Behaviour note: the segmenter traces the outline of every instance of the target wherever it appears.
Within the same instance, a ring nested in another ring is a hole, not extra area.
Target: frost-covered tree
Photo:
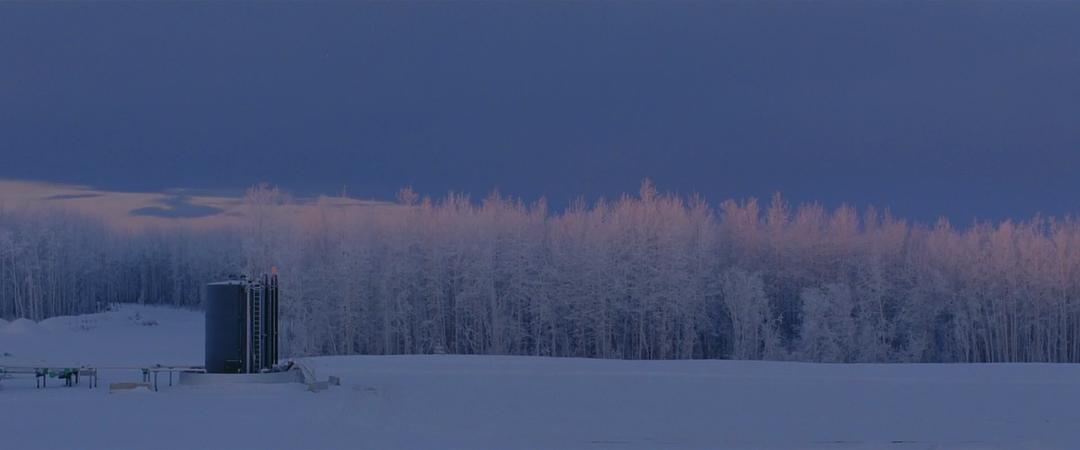
[[[1073,218],[1043,218],[955,227],[943,220],[931,226],[912,224],[871,208],[860,213],[848,205],[830,210],[819,204],[791,205],[777,194],[767,203],[728,200],[715,209],[700,198],[664,193],[646,181],[636,194],[588,203],[580,199],[560,212],[495,193],[476,201],[459,193],[433,199],[404,188],[395,203],[360,202],[342,196],[295,201],[269,185],[254,186],[245,196],[246,227],[198,230],[173,227],[124,232],[72,212],[21,208],[0,210],[0,318],[40,318],[98,310],[117,301],[200,307],[205,283],[236,273],[256,273],[279,267],[285,352],[292,355],[351,353],[388,354],[441,352],[618,358],[687,358],[796,359],[819,361],[1029,361],[1080,362],[1080,221]]]
[[[803,311],[802,318],[800,359],[811,361],[834,362],[849,362],[858,350],[854,348],[856,327],[854,313],[854,302],[849,285],[832,283],[820,288],[804,288],[801,298]]]
[[[731,334],[732,348],[730,356],[735,359],[761,359],[765,351],[775,348],[777,344],[770,313],[769,304],[760,275],[750,273],[738,268],[725,270],[720,278],[721,282],[722,301],[731,324]]]

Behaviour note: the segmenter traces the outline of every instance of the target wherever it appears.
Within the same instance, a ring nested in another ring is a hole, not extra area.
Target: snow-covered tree
[[[847,205],[830,210],[819,204],[791,205],[777,194],[766,206],[753,199],[723,202],[715,210],[698,196],[685,197],[663,192],[646,181],[635,194],[589,204],[579,199],[560,212],[495,193],[477,201],[457,193],[435,200],[404,188],[394,204],[355,201],[344,196],[295,201],[269,185],[254,186],[245,196],[246,227],[199,230],[174,227],[125,232],[70,211],[20,208],[0,210],[0,318],[42,318],[97,310],[117,301],[201,307],[206,283],[234,274],[280,269],[284,351],[290,354],[372,353],[379,354],[448,352],[616,358],[686,358],[797,359],[819,361],[1031,361],[1080,362],[1080,221],[1073,218],[1042,218],[954,227],[945,220],[931,226],[912,224],[868,207],[862,214]]]

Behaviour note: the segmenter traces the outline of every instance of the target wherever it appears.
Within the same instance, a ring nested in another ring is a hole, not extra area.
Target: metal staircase
[[[256,373],[272,368],[278,361],[278,308],[277,279],[276,275],[262,277],[261,281],[248,280],[245,286],[246,320],[245,346],[244,373]]]

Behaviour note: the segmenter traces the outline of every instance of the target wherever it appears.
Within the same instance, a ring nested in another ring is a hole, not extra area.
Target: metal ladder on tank
[[[251,364],[249,367],[249,373],[255,373],[260,372],[263,367],[263,351],[264,347],[263,343],[265,334],[263,317],[264,301],[264,289],[262,284],[256,283],[251,286],[250,292],[251,300],[250,318],[251,322],[251,329],[249,335],[251,339],[249,350]]]

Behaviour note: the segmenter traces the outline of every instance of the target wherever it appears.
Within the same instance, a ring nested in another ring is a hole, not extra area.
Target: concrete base
[[[132,391],[140,389],[147,391],[153,391],[153,389],[149,383],[141,382],[115,382],[109,384],[109,394],[122,391]]]
[[[284,372],[277,372],[246,374],[227,374],[209,373],[181,372],[179,375],[179,384],[184,385],[207,385],[230,384],[268,384],[291,383],[304,383],[304,378],[300,370],[294,369]]]

